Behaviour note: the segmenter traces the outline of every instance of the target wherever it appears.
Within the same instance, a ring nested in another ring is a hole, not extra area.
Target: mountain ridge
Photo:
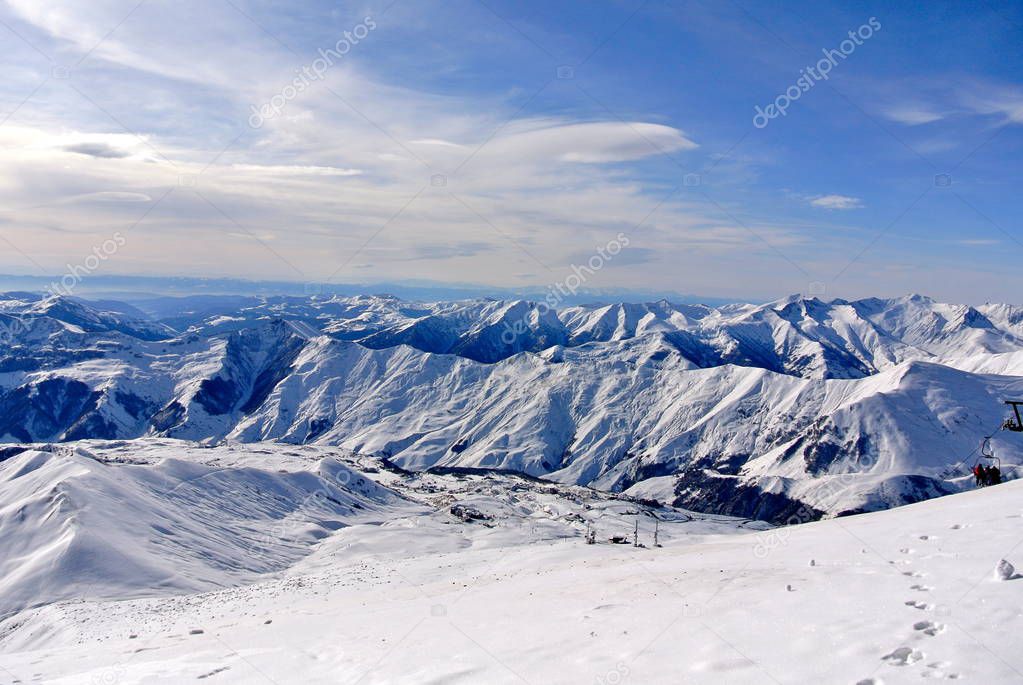
[[[962,489],[951,470],[1002,418],[1001,398],[1023,395],[1023,310],[1009,305],[955,306],[917,295],[887,300],[829,301],[793,296],[765,305],[675,305],[668,302],[575,306],[556,311],[528,301],[478,300],[415,304],[390,297],[266,298],[258,305],[225,312],[167,312],[184,330],[79,300],[18,296],[0,300],[11,343],[0,355],[0,440],[23,443],[161,436],[202,442],[257,441],[328,444],[388,459],[402,468],[461,467],[504,469],[614,491],[634,491],[688,508],[780,521],[804,506],[819,516],[880,508]],[[1018,462],[1023,450],[1010,435],[999,435],[994,442],[1007,465]],[[846,479],[835,497],[833,478]]]

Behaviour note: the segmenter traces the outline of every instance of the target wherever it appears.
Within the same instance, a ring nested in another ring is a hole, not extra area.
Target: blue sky
[[[9,0],[0,5],[4,45],[0,150],[0,272],[28,275],[181,275],[320,282],[436,281],[533,290],[564,282],[589,263],[582,287],[595,290],[627,289],[764,300],[799,291],[835,298],[920,292],[955,301],[1019,300],[1021,145],[1023,141],[1023,2],[848,3],[800,2],[506,2],[495,0],[344,2]],[[754,113],[796,91],[784,114],[755,127]],[[829,50],[841,50],[825,80],[804,75]],[[601,251],[624,236],[629,244],[612,256]]]

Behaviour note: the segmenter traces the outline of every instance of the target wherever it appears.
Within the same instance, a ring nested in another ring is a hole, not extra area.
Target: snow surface
[[[1017,577],[996,581],[992,569],[1019,560],[1023,530],[1023,483],[1014,482],[884,511],[782,528],[647,505],[588,489],[499,474],[410,474],[332,447],[257,445],[203,449],[177,440],[78,443],[73,451],[26,451],[0,462],[4,506],[0,545],[5,554],[0,594],[8,608],[31,583],[42,604],[8,611],[0,624],[0,680],[27,683],[172,683],[205,680],[222,683],[678,683],[910,683],[925,678],[1013,684],[1023,679],[1023,614]],[[289,523],[250,551],[234,546],[252,532],[270,533],[282,517]],[[111,543],[135,565],[157,570],[137,581],[135,572],[117,574],[125,558],[111,553]],[[606,542],[613,535],[630,536],[638,519],[643,548]],[[267,496],[254,504],[229,492],[255,483]],[[149,580],[178,565],[175,582],[152,585]],[[184,497],[197,515],[180,520],[174,507]],[[587,525],[597,532],[598,545],[584,544]],[[70,572],[51,566],[63,558],[76,563]],[[662,546],[652,545],[655,516]],[[187,537],[186,550],[171,543],[178,535]],[[331,498],[308,497],[326,486]],[[20,563],[42,560],[19,574]]]

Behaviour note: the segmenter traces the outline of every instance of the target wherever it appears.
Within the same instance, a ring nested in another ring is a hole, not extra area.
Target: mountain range
[[[581,305],[555,310],[533,301],[483,299],[422,304],[386,296],[160,298],[127,303],[9,293],[0,296],[0,440],[15,444],[162,437],[209,443],[270,441],[338,446],[412,471],[443,467],[511,470],[564,483],[584,485],[697,510],[780,522],[882,509],[961,490],[982,438],[988,435],[1008,477],[1023,453],[1017,436],[997,431],[1004,414],[1003,400],[1023,396],[1023,307],[995,304],[976,307],[936,302],[924,296],[850,301],[792,297],[766,304],[698,305],[659,302]]]

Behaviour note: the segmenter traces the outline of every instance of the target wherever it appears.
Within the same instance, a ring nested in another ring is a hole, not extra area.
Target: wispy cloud
[[[905,125],[913,126],[931,123],[942,120],[946,115],[925,105],[907,103],[890,107],[883,111],[884,115],[889,119]]]
[[[943,81],[924,80],[921,84],[905,86],[915,90],[908,98],[898,93],[890,95],[891,103],[882,107],[881,112],[887,119],[909,126],[919,126],[958,117],[981,116],[997,116],[1001,125],[1023,123],[1023,90],[1018,86],[974,78],[949,82]]]
[[[362,174],[362,170],[324,166],[275,165],[239,164],[232,164],[231,168],[239,171],[281,176],[357,176]]]
[[[100,142],[83,142],[64,146],[64,150],[88,156],[112,159],[122,158],[130,156],[131,152],[123,149],[116,148],[108,144]]]
[[[1002,241],[994,239],[965,239],[961,240],[953,241],[957,244],[968,246],[991,246],[1001,244]]]
[[[834,194],[816,196],[810,199],[809,204],[814,207],[832,210],[849,210],[862,208],[863,204],[862,200],[858,198],[849,196]]]
[[[1023,124],[1023,89],[1017,86],[996,85],[985,83],[974,83],[963,89],[960,93],[960,98],[964,106],[977,114],[998,116],[1003,124]]]

